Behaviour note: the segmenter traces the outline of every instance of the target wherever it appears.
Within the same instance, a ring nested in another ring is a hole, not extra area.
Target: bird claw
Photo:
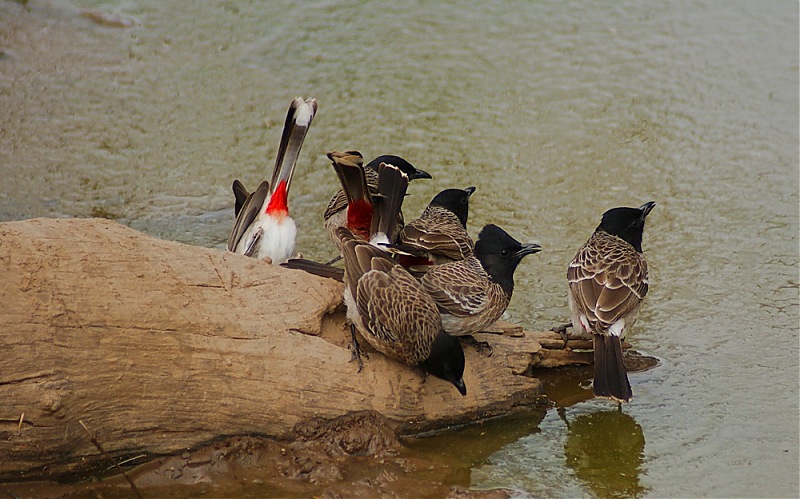
[[[354,324],[350,324],[351,340],[350,348],[351,350],[351,357],[350,362],[356,361],[358,367],[357,372],[359,373],[362,371],[363,367],[362,355],[368,359],[366,352],[362,352],[360,348],[356,337],[355,328]]]
[[[568,328],[572,327],[572,323],[566,323],[555,327],[550,330],[553,332],[558,333],[563,341],[563,345],[560,349],[566,349],[569,338],[566,332]]]
[[[363,362],[361,358],[361,353],[359,349],[353,348],[351,350],[351,358],[349,362],[357,361],[357,373],[361,372],[363,368]]]

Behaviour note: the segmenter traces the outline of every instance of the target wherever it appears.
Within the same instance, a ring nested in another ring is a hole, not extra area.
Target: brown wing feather
[[[430,295],[438,307],[448,314],[459,316],[467,316],[482,313],[490,303],[486,290],[489,284],[488,277],[476,257],[472,256],[466,259],[443,264],[432,267],[421,279],[422,286]]]
[[[366,340],[376,349],[402,362],[412,365],[419,364],[428,357],[435,337],[441,330],[441,321],[438,310],[432,300],[422,289],[420,285],[407,271],[384,256],[373,256],[370,261],[371,270],[362,275],[358,281],[355,300],[365,331],[361,331]],[[365,254],[374,250],[380,250],[362,242],[358,248],[365,248]]]
[[[461,224],[457,216],[448,210],[435,207],[427,207],[421,217],[411,222],[402,229],[400,236],[400,243],[405,246],[413,248],[451,260],[462,260],[474,252],[474,244],[468,233]]]
[[[619,319],[636,313],[641,302],[648,290],[647,265],[642,255],[635,251],[632,246],[617,237],[602,233],[596,233],[579,251],[568,269],[568,280],[574,303],[580,315],[585,315],[597,334],[606,334],[609,327]]]

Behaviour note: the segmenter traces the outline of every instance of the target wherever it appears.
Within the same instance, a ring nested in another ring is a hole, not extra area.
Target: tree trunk
[[[312,418],[333,419],[356,411],[375,410],[393,422],[401,434],[432,430],[505,413],[515,406],[536,403],[541,393],[539,382],[526,374],[545,357],[535,335],[507,325],[505,334],[479,334],[477,339],[490,343],[493,353],[465,345],[467,397],[461,397],[452,385],[431,376],[424,380],[420,373],[372,351],[359,374],[351,360],[342,310],[340,283],[226,252],[155,239],[113,222],[100,219],[40,219],[0,224],[0,270],[3,276],[0,304],[0,481],[59,477],[106,463],[90,439],[87,428],[111,457],[178,453],[224,436],[254,434],[292,440],[299,424]]]

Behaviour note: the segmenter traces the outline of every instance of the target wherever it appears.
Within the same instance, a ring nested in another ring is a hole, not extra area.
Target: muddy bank
[[[354,413],[332,421],[311,421],[304,425],[294,441],[284,442],[252,436],[230,438],[181,455],[160,458],[139,467],[128,466],[128,474],[143,497],[180,497],[205,495],[231,497],[251,496],[262,497],[400,497],[505,498],[510,496],[510,490],[469,491],[469,469],[464,467],[464,459],[430,458],[430,454],[410,446],[398,437],[389,421],[374,412]],[[0,493],[11,496],[62,497],[84,496],[88,493],[100,496],[136,496],[121,475],[100,479],[96,475],[83,477],[84,483],[66,484],[35,482],[0,485]],[[544,415],[544,410],[518,409],[503,422],[517,428],[508,438],[486,440],[464,447],[470,465],[478,463],[514,438],[518,438],[534,430]],[[479,434],[499,421],[488,421],[470,428],[464,438],[474,442],[481,441]]]

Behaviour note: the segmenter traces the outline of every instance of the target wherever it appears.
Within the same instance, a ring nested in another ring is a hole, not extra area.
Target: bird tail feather
[[[286,184],[286,190],[288,193],[297,160],[307,132],[310,126],[317,108],[317,103],[316,99],[303,100],[300,96],[292,101],[288,110],[276,159],[270,183],[270,196],[283,180]]]
[[[594,335],[594,351],[595,373],[594,379],[593,390],[595,397],[610,398],[619,402],[629,402],[632,398],[632,390],[627,376],[627,372],[624,364],[620,337],[612,335]]]
[[[378,193],[375,197],[371,233],[375,237],[379,238],[378,242],[393,244],[396,238],[398,224],[402,203],[406,193],[409,181],[408,176],[397,167],[390,164],[380,163],[378,173]],[[386,241],[380,241],[384,236]]]

